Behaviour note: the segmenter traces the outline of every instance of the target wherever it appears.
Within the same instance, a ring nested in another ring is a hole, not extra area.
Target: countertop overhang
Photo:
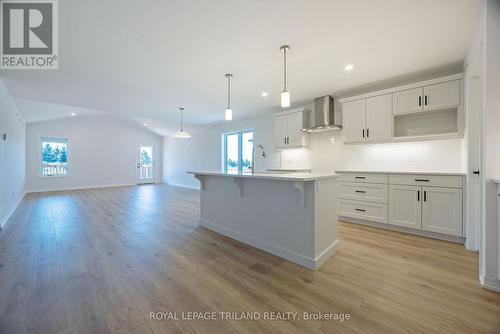
[[[258,173],[260,172],[252,173],[231,173],[216,171],[188,171],[189,174],[209,176],[217,176],[238,178],[261,179],[277,180],[292,181],[300,181],[304,182],[309,181],[314,181],[324,179],[337,178],[338,174],[334,173],[264,173]]]
[[[466,176],[466,173],[455,172],[451,172],[435,171],[437,172],[429,171],[390,171],[370,170],[335,170],[336,173],[353,173],[376,174],[389,174],[422,175],[432,175],[455,176]]]

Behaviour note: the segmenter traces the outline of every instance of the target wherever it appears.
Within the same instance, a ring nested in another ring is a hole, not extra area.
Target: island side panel
[[[315,268],[314,255],[314,182],[304,182],[305,207],[301,207],[300,192],[293,187],[293,181],[241,178],[235,178],[227,176],[205,176],[205,190],[201,190],[201,214],[200,225],[211,230],[243,242],[311,269]]]
[[[337,250],[340,244],[337,234],[337,205],[336,205],[339,188],[339,186],[337,178],[332,178],[315,181],[315,250],[316,268],[318,268],[332,256]]]

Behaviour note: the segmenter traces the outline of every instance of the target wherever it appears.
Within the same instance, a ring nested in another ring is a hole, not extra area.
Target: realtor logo
[[[57,0],[29,0],[25,1],[17,0],[0,0],[1,36],[1,48],[0,55],[1,57],[0,68],[5,69],[58,69],[58,49]]]

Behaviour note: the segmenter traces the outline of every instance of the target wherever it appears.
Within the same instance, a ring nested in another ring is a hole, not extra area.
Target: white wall
[[[136,172],[138,144],[154,144],[156,153],[155,178],[160,183],[162,179],[162,137],[144,128],[137,127],[114,117],[105,115],[95,115],[27,124],[26,133],[26,154],[27,159],[26,178],[28,192],[53,190],[86,188],[121,185],[131,185],[137,183]],[[70,177],[44,177],[39,175],[40,165],[40,140],[42,136],[69,138],[69,159]]]
[[[25,125],[19,114],[17,107],[14,101],[7,91],[1,78],[0,80],[0,228],[3,227],[7,220],[24,196],[25,178]],[[5,142],[1,136],[5,133],[8,139]]]
[[[268,168],[279,167],[280,163],[280,152],[273,149],[273,140],[272,121],[271,117],[267,116],[245,120],[223,123],[207,127],[188,128],[187,130],[193,137],[189,139],[179,139],[171,137],[166,137],[164,147],[164,169],[165,182],[174,185],[196,188],[199,188],[199,182],[191,175],[186,173],[187,171],[200,170],[221,170],[222,166],[222,134],[228,132],[250,129],[254,131],[254,139],[255,145],[263,145],[266,152],[266,158],[262,157],[260,149],[256,153],[256,171],[263,170]]]
[[[491,182],[491,178],[500,178],[500,98],[499,94],[500,90],[500,0],[487,0],[485,11],[483,16],[484,22],[483,50],[484,90],[483,131],[483,183],[484,198],[483,209],[483,241],[481,254],[481,278],[487,287],[491,287],[500,291],[500,259],[499,250],[500,232],[497,225],[496,185]]]
[[[295,168],[311,168],[313,172],[331,172],[337,169],[368,169],[383,170],[463,172],[465,168],[464,139],[439,140],[435,141],[362,145],[343,145],[340,131],[311,134],[309,148],[278,151],[273,148],[273,131],[272,116],[269,115],[251,119],[214,125],[204,128],[189,129],[192,135],[192,139],[177,139],[169,137],[165,139],[165,181],[170,184],[199,188],[199,182],[185,172],[189,170],[220,170],[222,166],[222,150],[221,133],[246,129],[254,129],[255,143],[264,145],[268,157],[264,158],[257,151],[256,155],[256,170],[264,170],[268,168],[288,167]]]

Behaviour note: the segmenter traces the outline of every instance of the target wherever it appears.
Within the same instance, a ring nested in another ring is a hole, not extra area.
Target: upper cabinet
[[[407,90],[400,91],[393,93],[393,112],[395,115],[430,110],[457,107],[460,103],[460,87],[459,80],[452,80],[454,81],[445,82]]]
[[[456,80],[448,82],[426,86],[423,88],[424,102],[424,110],[447,108],[458,106],[460,103],[460,87],[459,80]]]
[[[274,115],[273,125],[274,129],[274,144],[275,148],[295,148],[307,146],[307,137],[301,130],[308,127],[309,112],[306,110],[301,110],[284,113]]]
[[[371,142],[391,140],[392,134],[392,103],[391,94],[379,95],[381,96],[371,97],[366,99],[366,139]]]
[[[423,110],[423,88],[419,87],[421,88],[412,89],[396,92],[393,95],[393,114],[400,114],[404,113],[415,112]]]
[[[342,109],[343,131],[343,138],[344,142],[353,143],[358,142],[362,142],[365,140],[366,116],[366,98],[361,100],[351,101],[343,104]]]
[[[392,138],[392,105],[391,94],[384,95],[357,100],[344,103],[342,108],[343,130],[343,139],[345,143],[387,141]]]
[[[343,131],[343,139],[345,143],[389,142],[391,141],[428,140],[438,138],[445,138],[462,137],[464,128],[464,114],[461,96],[462,74],[458,74],[442,78],[434,79],[422,82],[346,98],[338,100],[342,103]]]

